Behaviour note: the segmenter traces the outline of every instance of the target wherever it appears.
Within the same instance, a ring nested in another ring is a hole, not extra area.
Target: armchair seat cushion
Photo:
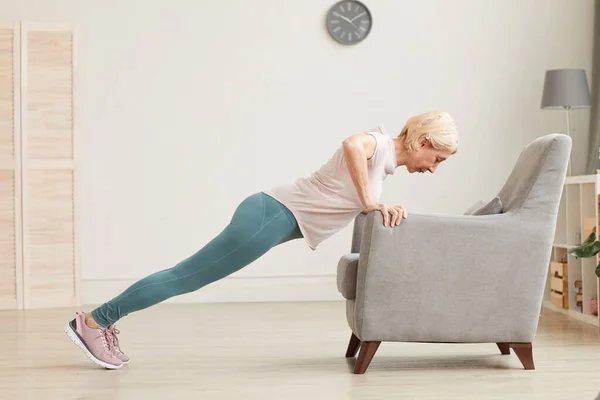
[[[357,275],[358,267],[359,253],[350,253],[342,256],[338,263],[337,270],[337,283],[338,289],[345,299],[352,300],[356,298]]]

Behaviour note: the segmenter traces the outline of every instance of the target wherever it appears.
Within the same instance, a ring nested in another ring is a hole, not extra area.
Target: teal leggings
[[[98,324],[106,327],[132,312],[144,309],[174,296],[194,291],[225,277],[253,262],[272,248],[285,242],[302,237],[295,218],[285,206],[266,194],[259,192],[248,197],[239,204],[230,222],[222,232],[194,254],[180,262],[171,268],[154,273],[136,282],[119,295],[91,312]]]

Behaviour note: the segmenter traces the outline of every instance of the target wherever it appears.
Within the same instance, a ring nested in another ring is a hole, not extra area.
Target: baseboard
[[[165,301],[172,303],[198,303],[221,302],[273,302],[296,301],[340,301],[344,299],[337,290],[336,277],[330,276],[254,277],[229,277],[213,283],[193,292],[173,297]],[[136,281],[132,279],[107,280],[81,280],[81,303],[86,304],[100,304],[118,295]]]

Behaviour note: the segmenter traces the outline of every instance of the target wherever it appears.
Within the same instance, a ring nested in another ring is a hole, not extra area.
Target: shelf
[[[566,268],[554,266],[555,271],[564,270],[564,276],[548,274],[548,280],[545,291],[543,306],[596,326],[600,326],[600,316],[592,314],[593,300],[598,298],[600,293],[599,280],[595,273],[595,269],[598,264],[598,257],[586,258],[577,258],[567,253],[569,249],[580,245],[594,229],[598,232],[598,226],[600,203],[600,175],[568,176],[565,181],[557,215],[556,228],[551,255],[551,261],[568,263]]]
[[[567,249],[568,250],[572,248],[577,247],[576,245],[558,244],[553,244],[554,247],[557,248]]]
[[[599,181],[600,175],[595,174],[593,175],[571,176],[565,178],[565,185],[575,185],[585,183],[590,183],[595,184]]]

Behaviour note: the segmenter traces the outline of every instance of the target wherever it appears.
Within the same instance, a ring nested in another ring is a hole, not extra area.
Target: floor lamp
[[[571,137],[570,116],[570,110],[578,108],[587,108],[591,107],[591,96],[585,71],[584,69],[557,69],[546,71],[543,92],[541,109],[563,109],[566,111],[567,129],[567,134]],[[569,158],[568,175],[571,176],[571,155]]]

